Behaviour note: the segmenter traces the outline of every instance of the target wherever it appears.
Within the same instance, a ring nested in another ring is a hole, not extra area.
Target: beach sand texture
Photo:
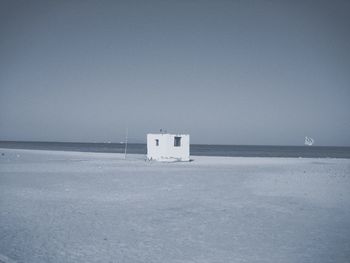
[[[116,154],[0,149],[0,184],[0,260],[14,262],[180,262],[350,262],[350,159],[276,158],[192,157],[195,161],[184,163],[168,163],[146,162],[143,155],[129,155],[125,161],[122,154]]]

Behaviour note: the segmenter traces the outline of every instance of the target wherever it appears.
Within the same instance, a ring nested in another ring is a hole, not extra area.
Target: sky
[[[211,1],[201,0],[117,1],[36,1],[0,0],[0,140],[100,142],[110,141],[117,142],[123,141],[128,126],[130,142],[145,142],[147,133],[164,129],[172,133],[189,133],[192,143],[212,144],[303,145],[305,136],[311,136],[317,145],[350,146],[350,1],[231,1],[227,0]]]

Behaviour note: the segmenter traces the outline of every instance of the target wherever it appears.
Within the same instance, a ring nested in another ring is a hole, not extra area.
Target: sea
[[[284,157],[307,158],[350,158],[350,147],[318,146],[285,146],[251,145],[216,145],[190,144],[190,156],[220,156],[243,157]],[[89,143],[67,142],[34,142],[12,141],[0,141],[0,148],[23,149],[49,150],[66,151],[91,152],[114,153],[124,153],[125,149],[125,144],[121,143]],[[127,154],[146,154],[147,150],[146,144],[142,143],[128,143],[127,148]]]

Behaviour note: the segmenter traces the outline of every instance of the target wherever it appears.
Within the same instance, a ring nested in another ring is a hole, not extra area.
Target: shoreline
[[[349,160],[350,158],[344,157],[305,157],[301,156],[297,157],[291,156],[255,156],[235,156],[213,155],[190,155],[190,159],[192,160],[191,156],[192,157],[199,158],[203,157],[214,158],[251,158],[251,159],[255,158],[270,159],[268,158],[277,159],[331,159]],[[82,154],[87,154],[94,155],[92,154],[105,155],[124,156],[124,153],[114,152],[104,152],[90,151],[68,150],[54,149],[56,150],[42,149],[38,149],[16,148],[6,148],[0,147],[0,151],[8,150],[13,151],[28,151],[28,152],[32,151],[51,153],[68,153],[75,154],[73,153]],[[142,156],[146,157],[146,154],[134,153],[127,153],[127,156],[131,155],[135,157],[138,156]]]

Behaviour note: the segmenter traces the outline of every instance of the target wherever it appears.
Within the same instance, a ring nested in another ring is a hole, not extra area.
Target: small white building
[[[147,134],[147,160],[168,161],[190,161],[190,140],[189,135],[185,134],[177,134],[162,133],[158,134]]]

